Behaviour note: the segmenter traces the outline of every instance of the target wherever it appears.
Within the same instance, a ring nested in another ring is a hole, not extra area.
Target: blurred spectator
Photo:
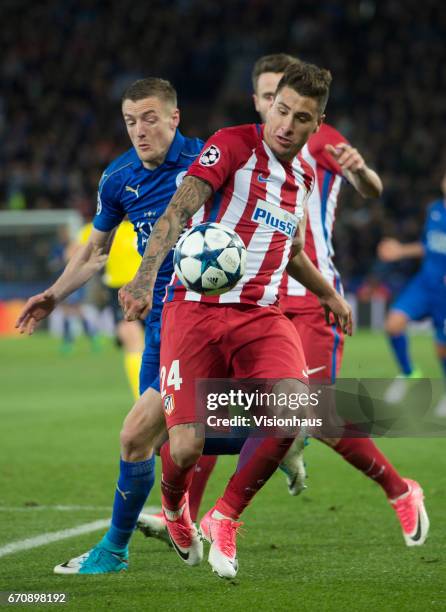
[[[77,0],[32,2],[28,0],[6,0],[0,6],[0,19],[9,26],[0,30],[0,134],[3,144],[0,150],[0,208],[78,207],[85,216],[94,212],[98,178],[109,161],[128,146],[119,115],[119,98],[126,85],[137,78],[153,74],[171,79],[178,90],[183,111],[182,130],[204,137],[222,125],[256,120],[251,103],[250,69],[259,55],[283,50],[332,69],[334,79],[327,119],[363,151],[368,162],[383,175],[385,190],[382,201],[362,204],[351,189],[344,192],[336,238],[339,266],[347,283],[355,288],[372,269],[376,273],[375,247],[382,235],[393,235],[402,240],[413,240],[422,226],[425,205],[437,194],[435,188],[446,165],[446,150],[441,139],[446,105],[446,66],[444,59],[446,12],[436,0],[424,0],[422,11],[417,1],[337,0],[310,1],[228,0],[220,4],[202,0],[152,0],[149,4],[127,0]]]

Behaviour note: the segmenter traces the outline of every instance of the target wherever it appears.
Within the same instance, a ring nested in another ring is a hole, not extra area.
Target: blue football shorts
[[[160,354],[160,322],[148,323],[145,326],[145,346],[142,357],[139,382],[140,394],[143,394],[149,387],[153,388],[158,392],[160,391],[159,380]]]
[[[410,320],[417,321],[426,318],[431,318],[434,326],[436,341],[441,344],[446,344],[446,292],[444,287],[438,287],[438,290],[434,290],[431,285],[428,285],[425,279],[421,274],[417,274],[409,283],[391,306],[391,311],[399,311],[404,313]]]

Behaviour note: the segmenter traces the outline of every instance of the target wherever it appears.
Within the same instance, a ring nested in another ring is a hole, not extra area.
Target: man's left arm
[[[375,171],[368,167],[359,151],[346,142],[340,142],[335,146],[326,143],[325,148],[334,158],[341,168],[344,175],[361,196],[365,198],[374,198],[379,197],[382,193],[383,187],[381,179]]]
[[[330,312],[334,314],[335,322],[339,324],[345,333],[352,336],[352,313],[350,305],[330,284],[313,264],[304,251],[306,220],[306,214],[299,225],[292,247],[292,257],[287,266],[286,270],[289,275],[300,283],[317,296],[325,311],[327,324],[330,323]]]

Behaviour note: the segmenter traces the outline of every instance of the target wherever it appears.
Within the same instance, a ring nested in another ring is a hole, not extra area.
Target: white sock
[[[212,513],[211,518],[219,520],[226,520],[224,519],[233,520],[229,517],[224,515],[217,510],[214,510]]]
[[[182,514],[184,510],[186,504],[183,504],[183,505],[180,509],[172,511],[164,507],[163,509],[166,516],[169,521],[175,521],[182,516]]]

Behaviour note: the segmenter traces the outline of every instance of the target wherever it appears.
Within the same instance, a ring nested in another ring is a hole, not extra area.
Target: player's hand
[[[365,169],[366,165],[363,158],[357,149],[346,143],[341,142],[335,146],[326,143],[325,148],[335,159],[343,171],[348,171],[354,173],[360,172]]]
[[[50,290],[47,290],[42,293],[36,295],[29,298],[16,322],[15,326],[21,334],[26,333],[31,336],[41,320],[45,319],[53,311],[57,304],[57,302],[54,296]]]
[[[148,315],[152,307],[152,292],[147,291],[146,287],[143,288],[133,280],[129,283],[123,286],[119,291],[118,295],[120,304],[126,321],[132,321],[140,319],[144,320]]]
[[[393,262],[399,260],[401,257],[401,244],[398,240],[391,238],[385,238],[378,244],[377,249],[378,258],[385,262]]]
[[[353,331],[352,309],[348,303],[339,293],[335,292],[334,294],[326,298],[318,298],[325,311],[325,317],[327,325],[330,325],[334,323],[340,326],[343,332],[350,336],[352,335]]]

